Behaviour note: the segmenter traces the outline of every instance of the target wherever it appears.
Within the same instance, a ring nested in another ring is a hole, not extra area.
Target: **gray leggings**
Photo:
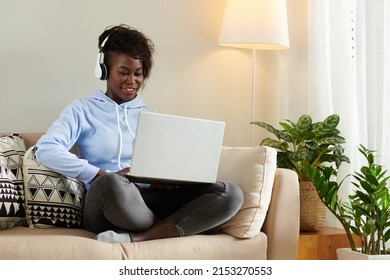
[[[132,232],[143,231],[149,228],[152,224],[155,216],[161,219],[167,218],[172,221],[183,237],[203,232],[213,228],[232,218],[243,204],[243,194],[239,186],[226,182],[218,182],[214,184],[210,184],[191,186],[183,186],[170,190],[139,189],[124,176],[116,173],[109,173],[101,176],[93,182],[86,195],[84,206],[83,218],[84,228],[95,233],[111,230],[123,229]]]

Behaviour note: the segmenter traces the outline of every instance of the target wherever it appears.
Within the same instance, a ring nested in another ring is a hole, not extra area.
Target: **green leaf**
[[[302,132],[306,132],[310,130],[312,126],[312,120],[310,116],[308,115],[302,115],[299,119],[296,126],[298,127],[296,128]]]
[[[313,150],[318,150],[320,149],[319,144],[314,141],[307,141],[306,143],[305,141],[305,146],[310,149]]]
[[[367,156],[367,158],[370,166],[371,165],[374,163],[374,157],[372,153],[368,153]]]
[[[318,139],[317,143],[320,145],[330,145],[341,144],[345,143],[345,139],[343,137],[335,135],[330,135],[332,136],[327,136],[323,138]]]
[[[375,191],[375,190],[369,182],[362,180],[359,181],[361,187],[368,193],[374,193]],[[358,186],[357,184],[356,186]]]
[[[390,195],[388,189],[384,189],[385,191],[385,192],[382,199],[382,204],[384,209],[389,209],[390,205]]]
[[[341,162],[345,162],[350,163],[350,161],[348,157],[344,155],[337,155],[336,160],[336,164],[338,168]]]
[[[280,123],[281,127],[282,126],[286,133],[288,133],[291,137],[292,140],[290,141],[297,141],[295,140],[299,139],[299,134],[297,130],[296,130],[290,125],[286,123]]]
[[[332,203],[333,200],[333,203],[338,200],[337,197],[337,192],[338,188],[336,183],[332,184],[329,184],[329,187],[326,193],[325,194],[325,201]]]
[[[362,235],[360,231],[360,230],[355,227],[352,226],[350,227],[354,234],[355,234],[359,236],[361,236]]]
[[[312,150],[308,148],[303,146],[299,146],[297,151],[292,153],[291,152],[290,158],[294,161],[298,162],[299,161],[305,160],[310,161],[313,156],[313,154]]]
[[[384,235],[384,241],[387,242],[390,238],[390,230],[387,230]]]
[[[256,125],[265,129],[269,132],[276,136],[279,140],[279,130],[278,130],[272,126],[266,123],[258,121],[252,121],[250,124]]]
[[[338,115],[336,114],[334,114],[329,116],[321,123],[320,123],[316,129],[316,135],[323,135],[328,133],[338,126],[336,125],[338,125],[340,119]]]
[[[288,144],[285,142],[283,142],[269,138],[266,138],[261,141],[260,146],[268,146],[279,150],[284,151],[288,150]]]
[[[369,196],[362,192],[358,190],[357,189],[356,194],[364,203],[369,204],[372,202],[370,196]]]
[[[277,137],[278,137],[279,131],[279,130],[268,124],[263,122],[256,121],[252,121],[251,124],[256,125],[263,128]]]
[[[279,138],[289,143],[293,142],[293,139],[291,135],[287,132],[283,130],[279,132]]]

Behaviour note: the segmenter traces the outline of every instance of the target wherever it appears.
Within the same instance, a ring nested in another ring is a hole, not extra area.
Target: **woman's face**
[[[142,62],[138,60],[127,54],[121,53],[115,53],[110,56],[109,62],[109,76],[107,82],[107,88],[106,95],[119,104],[129,101],[135,98],[138,92],[144,81],[143,71],[142,66]]]

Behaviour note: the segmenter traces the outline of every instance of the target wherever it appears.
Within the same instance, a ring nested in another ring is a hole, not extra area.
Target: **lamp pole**
[[[254,47],[252,50],[252,98],[251,103],[252,101],[251,117],[251,121],[254,121],[255,119],[255,113],[256,93],[256,50]],[[251,125],[251,146],[254,146],[254,125]]]

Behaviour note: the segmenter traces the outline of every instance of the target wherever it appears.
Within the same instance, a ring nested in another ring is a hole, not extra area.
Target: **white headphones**
[[[102,50],[109,37],[108,35],[101,44],[99,54],[98,52],[95,68],[95,74],[98,79],[103,80],[107,80],[108,76],[109,73],[108,68],[104,63],[104,53]]]

